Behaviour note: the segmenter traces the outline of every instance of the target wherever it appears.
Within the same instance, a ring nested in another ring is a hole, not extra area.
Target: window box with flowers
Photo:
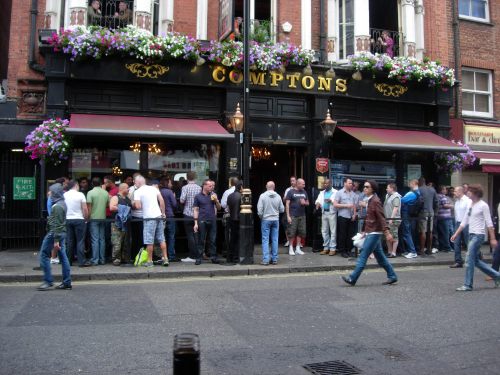
[[[467,152],[463,153],[446,153],[446,152],[434,154],[434,162],[438,172],[448,176],[455,172],[459,172],[468,167],[472,166],[476,160],[476,158],[473,152],[469,146],[459,141],[453,141],[452,142],[467,149]]]
[[[26,136],[24,152],[29,155],[32,160],[38,159],[56,165],[67,159],[69,155],[70,147],[69,137],[66,134],[66,130],[69,125],[69,120],[56,118],[55,119],[50,119],[45,121]]]

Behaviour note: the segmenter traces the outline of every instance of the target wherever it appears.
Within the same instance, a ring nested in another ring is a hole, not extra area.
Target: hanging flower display
[[[443,173],[448,176],[455,172],[462,171],[463,168],[469,167],[473,165],[476,159],[475,155],[471,149],[468,145],[461,142],[451,141],[454,143],[467,149],[467,152],[463,153],[446,153],[446,152],[434,154],[434,162],[437,168],[438,172]]]
[[[374,54],[367,52],[363,52],[358,54],[348,56],[348,65],[357,71],[365,71],[374,73],[379,72],[387,73],[388,78],[394,79],[404,84],[410,81],[419,82],[426,81],[430,87],[438,86],[439,87],[452,87],[455,83],[455,77],[454,70],[447,67],[443,66],[438,62],[425,59],[421,61],[414,58],[404,57],[396,57],[392,58],[385,54]]]
[[[26,145],[24,149],[25,153],[29,154],[30,158],[34,160],[37,159],[49,161],[55,164],[57,164],[68,158],[70,148],[69,145],[68,137],[65,132],[67,127],[69,126],[69,121],[65,119],[58,119],[50,119],[45,121],[26,136],[25,143]]]

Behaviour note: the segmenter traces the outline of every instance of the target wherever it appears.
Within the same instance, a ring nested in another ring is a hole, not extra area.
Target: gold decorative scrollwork
[[[125,64],[125,66],[130,72],[134,74],[139,78],[149,78],[154,79],[158,78],[168,72],[171,69],[168,67],[156,64],[152,65],[147,65],[139,63],[135,63],[131,64]]]
[[[377,90],[385,96],[392,96],[396,98],[397,98],[404,94],[408,91],[408,88],[404,86],[398,84],[394,85],[390,85],[385,83],[375,83],[374,85]]]

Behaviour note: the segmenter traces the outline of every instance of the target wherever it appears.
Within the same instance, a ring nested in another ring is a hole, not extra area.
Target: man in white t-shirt
[[[472,202],[468,210],[464,216],[460,225],[450,240],[454,242],[467,225],[469,226],[469,232],[468,249],[465,264],[466,268],[464,285],[456,289],[458,291],[472,291],[473,287],[473,282],[474,268],[477,267],[495,281],[495,287],[500,286],[500,273],[492,268],[481,259],[480,252],[481,246],[487,237],[486,236],[485,225],[488,230],[490,246],[494,249],[497,245],[497,241],[495,235],[489,207],[487,203],[482,200],[483,192],[481,185],[477,184],[473,184],[469,186],[467,194]]]
[[[142,210],[144,223],[143,224],[143,241],[147,248],[148,254],[148,262],[143,265],[146,267],[153,267],[153,262],[152,258],[153,252],[153,248],[155,243],[159,244],[162,252],[162,263],[164,267],[169,265],[167,253],[167,249],[164,232],[165,206],[163,198],[158,188],[146,185],[144,177],[138,176],[136,179],[136,184],[139,188],[134,193],[134,198],[133,205],[135,209]]]
[[[85,244],[86,222],[88,218],[88,207],[87,207],[85,195],[79,191],[79,185],[76,181],[70,180],[67,185],[68,191],[64,193],[64,199],[67,207],[66,216],[66,227],[67,235],[66,239],[67,243],[66,249],[67,255],[70,265],[72,265],[75,253],[75,247],[79,267],[87,267],[92,264],[85,258]]]

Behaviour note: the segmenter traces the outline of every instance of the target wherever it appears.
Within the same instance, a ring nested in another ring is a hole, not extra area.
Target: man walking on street
[[[143,265],[146,267],[153,267],[153,250],[154,244],[159,244],[162,252],[162,258],[161,262],[164,267],[169,265],[164,229],[165,209],[165,205],[161,194],[157,188],[146,185],[144,177],[141,176],[137,178],[137,182],[139,189],[135,192],[133,206],[137,209],[143,210],[143,241],[147,248],[148,256],[148,261]]]
[[[69,262],[66,253],[66,207],[63,195],[63,188],[61,184],[56,183],[49,188],[52,200],[51,213],[47,220],[47,233],[42,242],[40,250],[40,266],[44,273],[43,282],[37,289],[43,291],[50,290],[53,286],[53,277],[51,271],[50,259],[52,250],[59,252],[60,261],[62,266],[62,272],[63,280],[61,284],[56,287],[56,289],[70,290],[72,288]]]
[[[455,241],[464,228],[469,224],[469,233],[468,250],[466,256],[466,263],[465,280],[464,285],[456,289],[458,291],[473,291],[473,285],[474,268],[477,267],[495,281],[495,287],[500,287],[500,273],[492,268],[481,259],[480,250],[481,246],[486,238],[485,226],[488,229],[489,241],[491,248],[496,248],[497,244],[495,233],[490,211],[488,204],[481,199],[483,196],[483,190],[480,184],[473,184],[468,187],[468,197],[472,200],[471,205],[454,235],[450,240]]]
[[[68,259],[71,266],[75,255],[75,248],[79,267],[87,267],[92,264],[85,258],[85,242],[86,224],[85,222],[88,218],[88,207],[87,207],[85,195],[79,191],[79,184],[72,180],[67,183],[68,191],[64,195],[64,200],[67,208],[66,212],[67,242],[66,246]]]
[[[201,187],[196,184],[196,173],[190,170],[187,174],[187,184],[181,188],[180,204],[184,205],[183,211],[184,221],[184,226],[187,239],[189,252],[188,257],[181,259],[182,262],[196,262],[198,250],[197,248],[198,238],[198,233],[194,232],[193,206],[194,198],[202,191]]]
[[[304,253],[300,247],[301,241],[306,238],[306,208],[309,204],[307,193],[304,189],[305,187],[305,181],[299,178],[296,182],[296,188],[289,190],[286,196],[286,210],[287,220],[289,225],[288,229],[289,249],[289,255],[303,255]],[[295,253],[293,248],[294,242],[296,244]]]
[[[243,183],[238,181],[235,186],[235,191],[229,195],[226,201],[226,204],[230,215],[227,223],[230,227],[230,241],[226,258],[226,265],[234,265],[239,263],[239,243],[240,235],[239,237],[240,229],[239,231],[240,219],[241,195],[243,188]]]
[[[402,227],[403,225],[402,231],[403,241],[405,248],[406,252],[402,255],[408,259],[417,258],[417,254],[413,240],[413,235],[411,219],[412,221],[412,209],[417,206],[418,198],[419,200],[420,194],[418,184],[418,180],[412,179],[409,183],[410,191],[406,193],[404,197],[401,199],[402,209],[401,207]]]
[[[384,204],[384,214],[388,223],[388,227],[391,235],[390,240],[387,241],[388,255],[389,258],[395,258],[399,241],[398,240],[398,233],[401,222],[401,195],[397,191],[397,187],[395,183],[389,183],[386,189],[387,195]]]
[[[271,264],[276,265],[278,261],[279,231],[279,214],[284,212],[285,209],[281,198],[275,191],[275,184],[273,181],[269,181],[266,185],[266,191],[260,195],[257,205],[257,211],[258,215],[261,220],[262,250],[262,265],[268,265],[271,261]],[[269,240],[271,240],[271,257],[269,253]]]
[[[338,235],[337,242],[338,249],[344,258],[350,257],[350,253],[353,246],[352,241],[352,237],[354,236],[356,215],[357,217],[356,207],[358,203],[356,194],[352,191],[353,187],[353,180],[347,177],[344,182],[344,187],[336,193],[334,200],[334,206],[337,210],[337,231]]]
[[[472,203],[469,197],[464,194],[464,190],[463,186],[457,186],[454,192],[456,200],[454,208],[455,224],[455,233],[460,226]],[[468,226],[465,226],[457,235],[453,244],[454,255],[455,263],[449,267],[452,268],[463,268],[463,259],[461,254],[462,248],[462,243],[466,249],[469,236],[468,230]]]
[[[319,253],[322,255],[328,255],[332,256],[336,255],[337,245],[336,240],[337,216],[337,212],[333,204],[333,203],[337,190],[333,189],[331,180],[327,178],[324,180],[323,185],[324,190],[320,192],[315,202],[316,208],[317,210],[321,210],[322,216],[321,222],[322,224],[321,230],[323,239],[323,250]]]
[[[439,202],[436,191],[433,186],[427,186],[425,178],[422,176],[419,180],[419,191],[423,198],[424,204],[423,209],[419,215],[419,229],[420,251],[420,255],[424,256],[432,254],[426,249],[427,240],[432,241],[432,237],[435,215],[435,211],[439,207]]]
[[[198,253],[197,253],[195,265],[200,265],[202,261],[205,246],[205,242],[208,235],[208,244],[209,252],[212,263],[219,264],[216,251],[216,237],[217,229],[216,212],[222,208],[216,194],[213,191],[215,183],[208,179],[203,182],[202,191],[195,196],[193,204],[193,215],[194,223],[193,230],[195,233],[199,233],[198,240]]]
[[[100,177],[94,177],[92,180],[93,189],[87,193],[87,204],[90,215],[90,221],[89,226],[91,238],[92,254],[92,259],[91,261],[93,265],[105,265],[105,229],[106,209],[108,208],[109,198],[108,192],[102,188],[102,183]]]

